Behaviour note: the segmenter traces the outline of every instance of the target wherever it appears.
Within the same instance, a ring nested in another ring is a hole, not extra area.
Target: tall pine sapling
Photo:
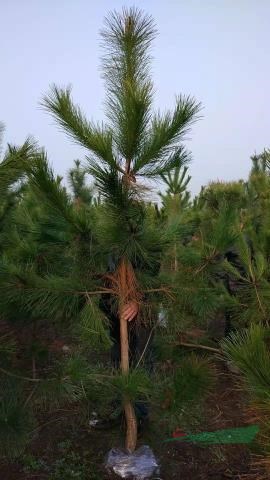
[[[177,233],[177,227],[183,223],[183,214],[188,205],[190,196],[190,192],[187,191],[187,186],[191,180],[191,176],[187,175],[188,169],[187,164],[190,160],[188,156],[184,159],[179,158],[179,165],[172,170],[165,174],[166,173],[159,175],[167,187],[165,194],[159,193],[162,200],[163,209],[163,213],[165,216],[167,221],[167,225],[176,229],[176,236],[173,247],[172,258],[172,270],[177,271],[178,267],[177,252],[177,240],[179,236]]]
[[[140,187],[136,182],[140,177],[154,178],[178,166],[188,155],[181,142],[192,123],[196,120],[199,109],[199,105],[192,97],[177,96],[175,110],[171,112],[153,114],[151,110],[153,99],[153,86],[149,72],[150,55],[149,50],[156,33],[152,18],[136,9],[123,9],[122,13],[113,12],[107,17],[102,34],[104,51],[103,62],[103,75],[106,91],[106,112],[108,123],[96,124],[87,120],[81,109],[72,102],[70,89],[62,89],[54,86],[42,104],[56,119],[70,137],[89,151],[87,158],[90,173],[93,177],[105,202],[107,214],[114,220],[111,248],[117,259],[117,269],[110,280],[118,300],[118,309],[120,320],[121,370],[125,376],[129,373],[129,358],[128,325],[122,313],[125,305],[130,302],[140,303],[142,299],[142,290],[138,280],[135,265],[151,262],[151,245],[143,245],[143,226],[144,214],[141,199]],[[136,448],[137,434],[136,416],[131,400],[127,397],[123,400],[127,427],[126,448],[132,451]]]

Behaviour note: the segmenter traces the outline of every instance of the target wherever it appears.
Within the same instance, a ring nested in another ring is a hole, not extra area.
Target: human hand
[[[129,302],[123,306],[122,311],[121,313],[125,321],[131,321],[137,316],[139,308],[137,303],[135,301],[131,301]]]

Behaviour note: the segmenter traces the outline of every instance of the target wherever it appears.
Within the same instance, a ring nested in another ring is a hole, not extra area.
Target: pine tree
[[[188,167],[183,165],[174,169],[173,171],[166,174],[161,174],[161,178],[167,187],[165,194],[160,193],[162,201],[164,207],[166,207],[171,210],[175,210],[178,214],[180,209],[184,209],[188,204],[190,197],[190,192],[187,191],[187,186],[191,180],[191,176],[187,175]]]
[[[87,185],[86,180],[86,173],[85,169],[81,167],[81,163],[79,160],[75,160],[75,167],[69,170],[68,175],[69,184],[72,190],[73,195],[76,203],[79,207],[82,202],[87,204],[91,204],[91,202],[98,202],[98,199],[94,197],[94,187]]]
[[[190,195],[186,188],[191,179],[190,175],[186,176],[188,169],[186,165],[189,160],[188,156],[186,159],[182,160],[179,166],[166,174],[161,174],[160,176],[162,180],[168,187],[165,194],[159,193],[162,200],[162,213],[166,220],[165,225],[176,230],[176,235],[172,253],[172,268],[175,272],[178,268],[177,249],[178,230],[184,222],[183,214],[188,206]]]
[[[241,381],[243,390],[247,392],[247,397],[249,404],[247,409],[247,413],[250,417],[250,421],[254,424],[259,425],[259,434],[256,439],[261,451],[259,458],[256,456],[252,457],[251,468],[255,475],[263,475],[263,478],[268,478],[270,471],[270,457],[269,453],[270,441],[269,416],[270,407],[269,400],[269,384],[270,380],[269,375],[270,360],[269,343],[269,328],[264,326],[251,324],[247,329],[241,330],[230,335],[226,340],[222,342],[222,347],[224,354],[237,368],[240,375],[239,381]]]
[[[261,172],[265,173],[268,172],[269,174],[270,162],[270,150],[268,149],[264,149],[264,151],[260,154],[255,154],[251,156],[252,166],[251,174],[255,174]]]

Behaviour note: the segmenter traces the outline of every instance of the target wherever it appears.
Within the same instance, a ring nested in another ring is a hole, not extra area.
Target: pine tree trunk
[[[120,310],[119,308],[120,316],[120,334],[121,356],[121,370],[123,375],[129,375],[129,349],[128,326],[128,322],[121,314],[122,307],[129,301],[136,297],[136,280],[133,268],[131,266],[124,258],[120,263],[117,273],[117,280],[119,292]],[[135,450],[137,441],[137,421],[133,405],[128,396],[125,396],[123,401],[126,423],[126,438],[125,443],[126,449],[132,452]]]
[[[134,408],[130,400],[126,399],[125,401],[124,399],[124,407],[126,422],[126,433],[125,446],[128,451],[132,452],[136,449],[137,439],[137,421]]]
[[[176,272],[178,269],[177,251],[177,245],[175,242],[174,247],[174,271]]]
[[[125,443],[126,449],[132,452],[135,450],[137,441],[137,423],[134,408],[130,400],[126,396],[124,399],[124,407],[126,422],[126,438]],[[120,331],[121,353],[121,367],[122,373],[127,375],[129,372],[129,353],[128,330],[128,322],[122,317],[120,317]]]

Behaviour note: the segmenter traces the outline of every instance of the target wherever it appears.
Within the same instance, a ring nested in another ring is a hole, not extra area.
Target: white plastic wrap
[[[167,314],[166,310],[161,306],[158,315],[158,319],[157,323],[159,327],[161,327],[166,328],[168,323]]]
[[[134,452],[133,453],[129,453],[124,450],[118,449],[112,449],[108,454],[105,465],[107,470],[112,471],[121,477],[126,479],[143,480],[149,479],[153,477],[153,475],[159,475],[159,467],[156,459],[152,451],[149,446],[145,445]]]

